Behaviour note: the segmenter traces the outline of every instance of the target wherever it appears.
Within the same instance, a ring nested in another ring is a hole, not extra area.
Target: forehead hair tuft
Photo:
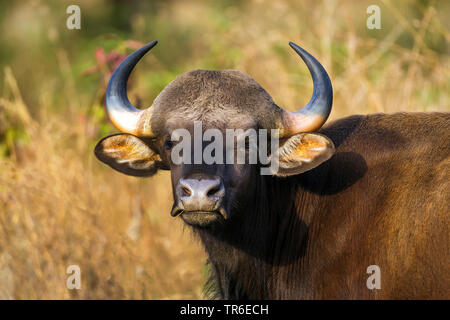
[[[167,85],[153,102],[154,112],[152,119],[152,126],[157,134],[161,133],[167,120],[180,118],[189,121],[201,121],[209,123],[221,122],[224,127],[228,121],[248,123],[252,121],[262,128],[276,128],[275,120],[279,119],[281,110],[276,106],[268,93],[251,77],[241,72],[234,70],[194,70],[177,76],[169,85]]]

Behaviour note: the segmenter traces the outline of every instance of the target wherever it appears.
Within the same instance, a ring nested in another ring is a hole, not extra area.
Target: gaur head
[[[261,168],[271,166],[267,161],[249,161],[252,151],[265,149],[269,162],[277,161],[277,165],[268,178],[275,179],[299,174],[312,169],[330,158],[334,152],[334,146],[331,140],[325,136],[314,132],[324,124],[330,113],[332,104],[332,86],[326,71],[314,57],[293,42],[289,44],[303,60],[311,73],[314,85],[313,97],[306,106],[295,112],[286,111],[275,104],[269,94],[250,76],[234,70],[195,70],[180,75],[162,90],[149,108],[142,110],[135,108],[127,98],[127,80],[135,65],[158,42],[154,41],[133,52],[120,64],[111,76],[106,93],[106,110],[110,120],[122,133],[109,136],[101,140],[94,149],[97,158],[115,169],[128,175],[143,177],[153,176],[158,170],[170,170],[174,203],[170,215],[180,217],[188,224],[198,228],[206,228],[225,224],[236,216],[254,191],[261,176]],[[249,134],[257,131],[256,140],[250,141]],[[236,161],[240,150],[246,161]],[[206,160],[205,153],[214,156],[214,161]],[[267,129],[267,135],[260,135],[261,129]],[[181,143],[191,148],[180,148]],[[242,145],[237,141],[244,136]],[[200,133],[200,140],[196,139]]]

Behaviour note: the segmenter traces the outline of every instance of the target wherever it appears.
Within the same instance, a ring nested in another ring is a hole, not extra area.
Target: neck
[[[298,270],[305,253],[305,248],[308,229],[303,217],[304,211],[298,209],[295,199],[302,201],[309,193],[304,193],[298,197],[302,190],[301,185],[302,181],[296,177],[281,179],[264,176],[259,176],[259,184],[252,200],[240,210],[232,213],[232,217],[228,223],[217,230],[197,230],[207,252],[212,271],[211,292],[220,298],[229,299],[261,299],[280,298],[290,280],[283,278],[284,270],[289,269]],[[284,290],[277,290],[282,286]]]

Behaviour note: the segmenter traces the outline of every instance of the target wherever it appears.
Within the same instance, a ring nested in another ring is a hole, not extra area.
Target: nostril
[[[192,192],[191,191],[188,187],[184,186],[181,186],[181,192],[183,196],[191,196]]]
[[[219,192],[220,189],[219,186],[217,186],[212,188],[207,192],[207,196],[209,197],[213,196],[218,192]]]
[[[208,198],[211,197],[215,196],[221,191],[222,187],[221,183],[216,185],[212,186],[208,191],[206,195]]]

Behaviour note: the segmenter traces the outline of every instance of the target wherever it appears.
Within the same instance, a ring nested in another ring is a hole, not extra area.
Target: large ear
[[[130,134],[115,134],[102,139],[96,146],[94,152],[98,159],[118,171],[133,176],[151,176],[155,174],[159,168],[163,167],[160,156],[156,153],[146,144],[142,140],[135,136]]]
[[[330,158],[334,154],[335,148],[333,142],[327,137],[323,135],[315,133],[301,133],[293,136],[283,143],[278,150],[278,156],[279,166],[278,171],[273,175],[278,176],[287,176],[299,174],[311,170]]]

